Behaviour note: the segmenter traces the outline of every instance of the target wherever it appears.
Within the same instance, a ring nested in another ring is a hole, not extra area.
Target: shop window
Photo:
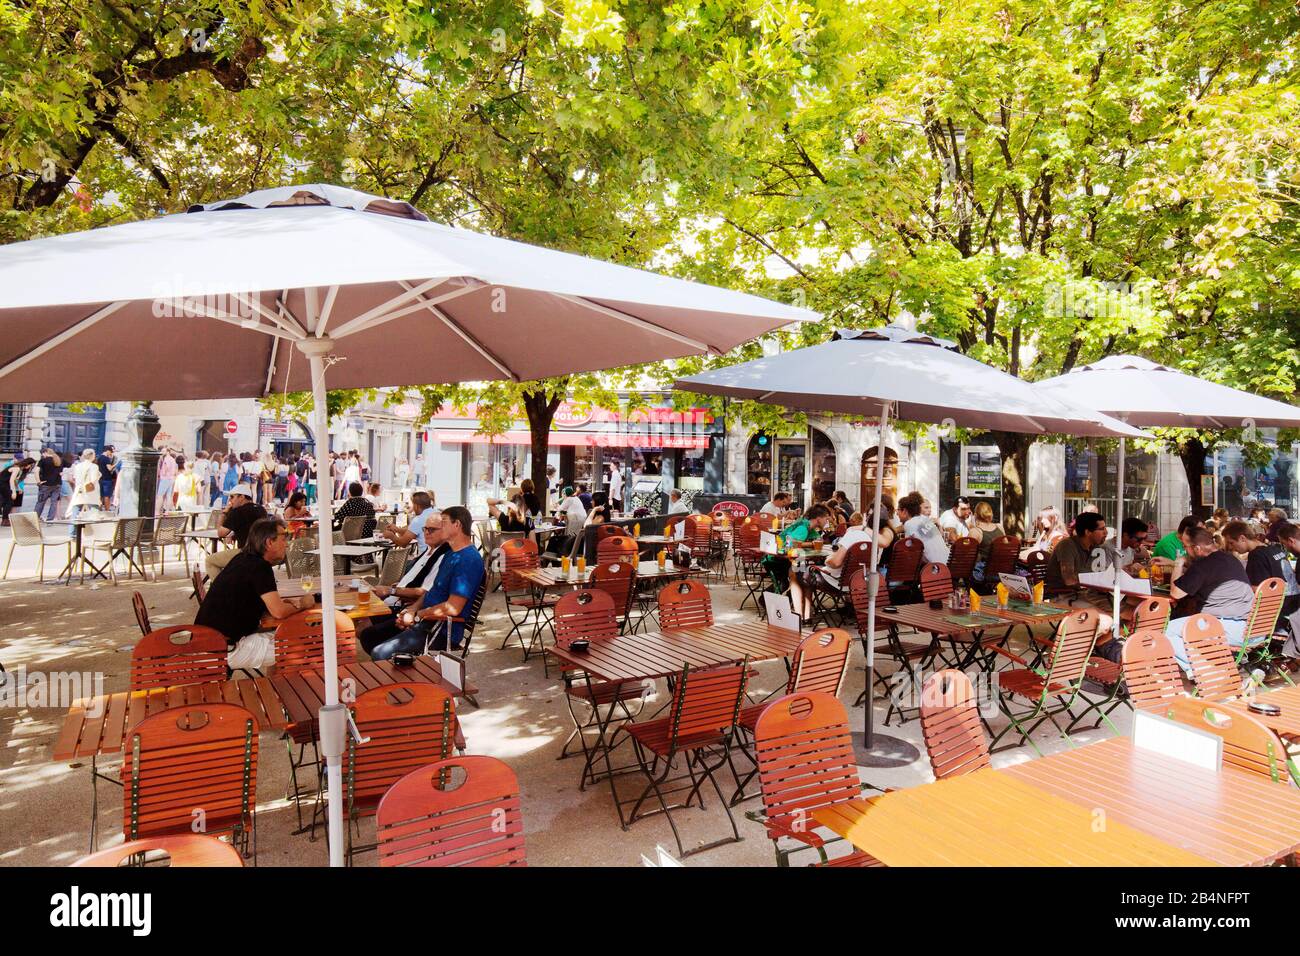
[[[774,451],[773,439],[767,435],[755,435],[750,439],[747,456],[747,493],[768,498],[772,493],[772,458]]]
[[[811,432],[812,460],[811,464],[813,501],[824,501],[830,499],[836,489],[836,469],[837,465],[836,454],[833,443],[822,431],[812,427]]]

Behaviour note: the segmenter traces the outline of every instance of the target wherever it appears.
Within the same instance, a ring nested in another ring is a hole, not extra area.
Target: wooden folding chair
[[[668,716],[648,721],[624,723],[618,730],[632,739],[638,766],[647,782],[625,818],[615,785],[616,776],[609,779],[623,829],[646,817],[662,813],[667,817],[682,857],[741,839],[727,800],[714,774],[728,763],[739,713],[744,701],[749,668],[747,661],[693,671],[687,664],[679,675]],[[733,836],[686,850],[671,811],[688,808],[694,799],[705,809],[701,789],[706,780],[711,783],[726,813]],[[660,808],[641,813],[642,806],[653,793]],[[685,791],[685,801],[671,805],[667,798]],[[673,777],[677,757],[685,758],[683,770]]]
[[[621,632],[629,628],[636,597],[636,564],[626,561],[614,561],[608,564],[601,563],[593,570],[589,580],[589,588],[605,591],[612,599],[619,626]]]
[[[1108,715],[1121,706],[1134,707],[1128,692],[1122,665],[1094,653],[1089,660],[1085,676],[1088,682],[1081,687],[1079,697],[1088,706],[1067,725],[1067,732],[1093,711]],[[1163,597],[1146,598],[1136,609],[1133,626],[1135,634],[1149,632],[1163,634],[1168,622],[1172,606],[1170,599]],[[1098,685],[1101,689],[1101,694],[1093,691],[1089,685]],[[1094,727],[1101,725],[1100,716]],[[1050,642],[1044,642],[1046,647],[1050,647]]]
[[[638,562],[638,548],[636,540],[615,526],[599,526],[599,530],[614,527],[619,533],[598,538],[597,549],[597,564],[626,563],[635,567]]]
[[[931,766],[936,780],[962,775],[990,766],[990,756],[979,715],[973,687],[968,677],[960,670],[946,669],[937,672],[925,680],[921,691],[920,714],[922,729]]]
[[[192,573],[191,577],[192,585],[192,592],[190,596],[194,598],[201,605],[206,597],[206,587],[204,573],[202,569],[196,568]]]
[[[448,638],[444,648],[435,652],[457,658],[461,664],[463,677],[468,680],[468,660],[471,644],[481,616],[481,611],[488,589],[488,576],[484,574],[474,595],[459,616],[440,619],[428,633],[422,653],[427,656],[435,653],[434,645],[439,634],[439,628],[449,628],[458,623],[462,625],[461,642],[459,648],[452,648]],[[476,696],[466,693],[463,698],[475,708],[479,707]]]
[[[1275,577],[1262,581],[1255,589],[1254,601],[1243,637],[1243,643],[1237,651],[1236,660],[1239,667],[1253,668],[1260,667],[1266,671],[1277,670],[1288,683],[1292,682],[1285,669],[1276,669],[1275,642],[1284,642],[1286,634],[1278,634],[1278,621],[1285,598],[1285,580]]]
[[[134,727],[124,748],[123,781],[124,832],[127,840],[195,833],[213,834],[227,832],[242,854],[256,859],[256,776],[258,752],[258,728],[251,712],[232,704],[207,704],[166,710],[146,718]]]
[[[884,648],[876,648],[907,672],[910,688],[915,686],[918,673],[923,673],[928,663],[938,651],[938,641],[933,635],[922,644],[901,641],[898,626],[882,620],[877,613],[874,633],[868,633],[870,598],[866,567],[860,567],[849,580],[849,588],[857,629],[865,657],[869,641],[879,642],[882,631],[886,642]],[[869,690],[880,684],[888,694],[889,682],[877,671],[867,676],[863,692],[855,702],[855,706],[864,705]],[[876,610],[889,605],[890,598],[884,573],[877,572],[878,579]],[[891,694],[885,721],[887,727],[895,712],[902,716],[903,712]]]
[[[413,771],[394,784],[380,801],[376,815],[380,866],[526,866],[523,825],[518,785],[513,771],[502,761],[484,755],[444,759]]]
[[[1130,703],[1136,709],[1155,709],[1167,702],[1185,696],[1182,674],[1171,644],[1162,629],[1146,628],[1135,631],[1126,641],[1123,650],[1122,669]]]
[[[437,686],[422,682],[402,682],[374,688],[359,695],[352,706],[356,728],[361,739],[360,743],[349,734],[344,769],[344,785],[349,823],[346,853],[349,866],[356,854],[374,848],[374,844],[358,846],[354,841],[354,830],[362,816],[373,814],[389,788],[409,773],[431,763],[451,756],[456,730],[455,704],[451,695]],[[323,800],[318,800],[312,827],[324,812]]]
[[[130,867],[244,867],[243,860],[238,850],[217,838],[194,834],[176,836],[154,837],[128,842],[84,857],[71,864],[72,867],[107,868]]]
[[[180,625],[149,632],[133,647],[130,670],[130,691],[141,691],[149,689],[223,681],[228,677],[227,659],[228,647],[225,636],[212,628],[196,625]]]
[[[993,739],[989,750],[996,750],[996,743],[1012,729],[1041,756],[1041,752],[1032,739],[1033,730],[1049,720],[1067,743],[1073,745],[1066,730],[1057,721],[1057,717],[1069,716],[1085,674],[1096,638],[1098,610],[1089,608],[1075,611],[1061,621],[1045,674],[1038,673],[1022,658],[999,646],[994,650],[1019,664],[1020,668],[1009,668],[999,672],[999,706],[1009,722]],[[1103,712],[1102,718],[1118,736],[1118,731]]]
[[[750,516],[735,524],[732,535],[732,549],[735,572],[734,586],[745,588],[747,593],[743,596],[739,607],[741,611],[751,600],[755,609],[761,616],[764,610],[761,598],[767,579],[766,572],[762,564],[763,554],[759,551],[762,531],[757,518]]]
[[[132,597],[132,602],[134,614],[142,635],[147,635],[152,631],[147,606],[143,596],[140,591],[134,591]]]
[[[1289,779],[1295,785],[1300,785],[1300,774],[1282,742],[1272,730],[1249,714],[1217,706],[1213,702],[1190,698],[1178,698],[1164,703],[1157,712],[1168,718],[1223,738],[1223,761],[1225,765],[1263,776],[1276,783],[1284,783]]]
[[[1021,539],[1014,535],[1003,535],[992,543],[983,573],[983,582],[975,588],[981,593],[992,593],[1000,579],[1000,574],[1010,574],[1015,572],[1022,545]]]
[[[1244,679],[1220,621],[1211,614],[1196,614],[1186,620],[1182,636],[1186,655],[1191,668],[1197,696],[1206,700],[1219,701],[1236,698],[1241,694]]]
[[[973,573],[978,556],[979,545],[975,538],[964,536],[954,541],[950,547],[947,565],[951,579],[956,584],[966,587],[971,586]]]
[[[662,630],[674,630],[713,626],[714,621],[710,593],[707,586],[697,581],[684,580],[667,585],[660,590],[657,598],[659,625]]]
[[[706,574],[716,573],[713,563],[716,554],[713,541],[713,520],[710,515],[695,514],[685,517],[685,532],[683,542],[684,547],[690,555],[690,567],[703,569]]]
[[[1030,552],[1021,563],[1024,575],[1032,586],[1045,582],[1049,555],[1041,549]],[[993,588],[996,589],[996,581]]]
[[[561,672],[565,687],[566,701],[575,728],[563,744],[559,760],[569,756],[568,746],[577,737],[586,761],[579,788],[584,790],[590,778],[594,754],[585,734],[589,729],[598,728],[604,736],[614,721],[630,720],[640,715],[648,698],[653,694],[653,682],[637,683],[596,681],[583,670],[566,665]],[[556,605],[554,615],[556,647],[567,650],[574,640],[584,640],[592,644],[612,639],[621,632],[617,618],[618,607],[609,592],[595,587],[571,592],[562,596]]]
[[[889,564],[885,570],[891,601],[899,601],[906,602],[912,599],[917,592],[917,577],[924,559],[924,547],[921,541],[915,538],[904,538],[894,541],[890,548]]]
[[[828,839],[818,834],[812,812],[858,798],[862,791],[845,707],[832,695],[824,692],[810,692],[785,696],[766,706],[754,726],[754,745],[764,807],[762,814],[750,815],[764,825],[775,850],[778,866],[788,866],[792,854],[813,848],[819,855],[819,866],[882,866],[878,860],[860,851],[830,859],[825,846],[840,841],[838,837]]]
[[[540,561],[537,543],[531,539],[516,539],[504,542],[501,547],[502,560],[501,587],[511,625],[499,647],[503,650],[514,636],[518,634],[525,662],[538,646],[543,628],[551,628],[550,615],[557,598],[533,587],[521,574],[540,568]],[[531,626],[531,633],[525,638],[524,629]]]
[[[802,639],[790,661],[790,672],[783,694],[822,693],[838,696],[842,686],[852,639],[848,631],[840,628],[826,628],[812,633]],[[745,788],[758,770],[756,757],[746,738],[751,737],[760,716],[767,707],[767,702],[743,708],[739,717],[739,747],[755,768],[740,782],[732,798],[733,805],[746,800]]]
[[[831,576],[822,566],[812,565],[808,571],[808,578],[811,588],[812,617],[808,623],[813,624],[819,621],[828,621],[833,616],[836,620],[836,624],[842,626],[853,611],[847,590],[847,584],[859,567],[870,567],[872,543],[865,541],[855,543],[849,547],[840,566],[838,576]]]
[[[276,670],[282,675],[306,669],[321,669],[324,664],[324,636],[323,613],[320,609],[309,609],[289,617],[279,624],[273,636]],[[316,766],[319,762],[318,744],[314,720],[289,725],[284,732],[291,770],[287,798],[293,800],[298,814],[298,833],[304,830],[301,804],[304,793],[298,778],[298,770],[305,766]],[[337,659],[339,664],[355,662],[355,624],[344,612],[335,611]],[[313,756],[308,761],[305,750],[310,744]]]

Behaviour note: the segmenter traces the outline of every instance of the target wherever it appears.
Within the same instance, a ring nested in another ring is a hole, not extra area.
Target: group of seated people
[[[476,595],[485,573],[483,558],[472,540],[473,522],[469,510],[459,505],[437,512],[427,491],[412,495],[412,519],[406,528],[383,529],[395,545],[414,545],[411,556],[396,586],[375,586],[372,592],[395,612],[376,620],[358,634],[362,646],[374,660],[386,660],[401,652],[418,654],[430,650],[460,649],[465,634],[464,612]],[[292,534],[285,519],[270,516],[252,501],[251,487],[239,487],[217,526],[222,535],[232,537],[238,547],[221,553],[221,566],[209,570],[210,584],[193,623],[214,628],[226,637],[230,649],[227,662],[230,669],[262,670],[274,663],[274,629],[277,623],[318,605],[315,596],[281,598],[274,568],[284,560]]]
[[[1217,538],[1205,521],[1191,514],[1147,551],[1148,524],[1134,516],[1123,521],[1118,549],[1108,542],[1105,518],[1094,512],[1082,512],[1074,519],[1072,533],[1052,549],[1046,569],[1045,587],[1048,594],[1068,595],[1075,606],[1094,607],[1099,611],[1097,654],[1118,663],[1122,656],[1122,641],[1113,639],[1113,593],[1103,590],[1080,589],[1079,573],[1105,570],[1119,565],[1130,574],[1140,575],[1157,565],[1168,569],[1174,614],[1166,630],[1180,663],[1188,667],[1181,638],[1187,619],[1197,613],[1212,614],[1221,621],[1230,646],[1241,647],[1255,602],[1255,588],[1269,578],[1281,578],[1285,585],[1285,598],[1278,625],[1290,632],[1289,616],[1300,610],[1300,591],[1291,557],[1300,554],[1300,527],[1285,520],[1275,521],[1263,535],[1246,520],[1226,519]],[[1300,649],[1293,631],[1283,645],[1284,665],[1293,670],[1300,666]],[[1120,613],[1128,614],[1132,601]]]

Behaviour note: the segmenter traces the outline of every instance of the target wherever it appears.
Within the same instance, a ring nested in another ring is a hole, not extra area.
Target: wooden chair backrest
[[[603,565],[617,562],[624,563],[629,563],[635,568],[638,556],[638,547],[635,539],[626,534],[606,537],[597,544],[597,562]]]
[[[1126,640],[1123,649],[1122,668],[1130,702],[1134,708],[1146,709],[1160,705],[1169,700],[1184,696],[1181,672],[1171,644],[1161,628],[1147,627],[1135,630]]]
[[[528,590],[528,583],[519,576],[518,572],[535,570],[539,567],[540,561],[537,543],[531,539],[514,539],[503,542],[501,546],[502,564],[501,579],[503,588],[507,593]]]
[[[1183,639],[1186,655],[1192,670],[1192,679],[1196,686],[1198,696],[1207,700],[1220,700],[1238,695],[1243,682],[1233,650],[1228,643],[1223,627],[1217,617],[1209,614],[1195,614],[1185,621]]]
[[[848,631],[841,628],[824,628],[803,638],[797,648],[791,662],[791,669],[786,688],[786,694],[822,692],[837,696],[841,690],[852,639]]]
[[[1277,576],[1263,581],[1255,588],[1255,599],[1244,635],[1245,644],[1249,644],[1258,638],[1271,638],[1275,631],[1285,596],[1285,581]]]
[[[685,666],[681,672],[671,705],[670,726],[670,749],[675,752],[679,742],[726,732],[736,724],[740,710],[744,703],[749,667],[746,661],[738,664],[728,664],[696,669]]]
[[[673,630],[700,627],[711,627],[714,623],[710,593],[707,586],[697,581],[685,580],[667,585],[659,591],[657,601],[660,628],[664,630]]]
[[[224,681],[228,677],[227,664],[228,645],[224,635],[208,626],[183,625],[159,629],[145,634],[133,648],[130,669],[130,690],[138,691],[156,688]]]
[[[353,811],[364,813],[373,810],[389,788],[407,774],[427,764],[451,756],[455,735],[455,708],[452,696],[437,686],[423,682],[401,682],[373,688],[357,696],[353,709],[357,730],[366,743],[358,745],[350,735],[344,771],[349,806]]]
[[[206,597],[206,585],[204,582],[204,574],[202,570],[195,568],[191,576],[196,599],[201,605]]]
[[[620,525],[610,524],[601,524],[596,527],[595,536],[598,543],[610,537],[631,536],[627,529]]]
[[[323,613],[318,608],[300,612],[282,621],[274,633],[275,664],[278,672],[283,672],[322,667],[324,659],[324,636]],[[355,625],[344,612],[336,611],[335,616],[337,647],[337,659],[340,664],[355,661]]]
[[[614,561],[609,563],[601,563],[593,570],[590,580],[590,588],[606,592],[613,600],[617,615],[622,618],[630,612],[636,596],[636,564],[628,561]]]
[[[1023,562],[1026,577],[1032,585],[1044,582],[1046,577],[1047,567],[1049,560],[1048,552],[1038,549],[1029,553]]]
[[[843,582],[849,582],[858,569],[870,567],[872,546],[870,541],[861,541],[849,546],[840,569],[839,579],[843,588]]]
[[[1266,777],[1275,782],[1286,782],[1289,776],[1286,760],[1286,751],[1277,735],[1253,716],[1218,706],[1205,700],[1189,698],[1179,698],[1165,703],[1158,712],[1169,718],[1220,737],[1223,741],[1223,764]]]
[[[998,575],[1002,573],[1013,573],[1022,546],[1020,537],[1013,535],[1005,535],[994,540],[991,546],[984,573],[985,580],[996,580]]]
[[[687,516],[679,514],[668,516],[665,521],[663,535],[670,538],[674,537],[677,525],[683,522]]]
[[[496,758],[484,756],[460,756],[434,762],[407,774],[390,788],[379,803],[376,816],[379,862],[381,866],[526,866],[521,805],[517,780],[509,766]],[[449,789],[458,774],[464,773],[464,781],[453,789]]]
[[[921,569],[919,579],[922,599],[926,601],[946,599],[953,593],[953,579],[946,564],[934,562],[925,564]]]
[[[921,541],[915,538],[904,538],[895,540],[890,550],[890,560],[886,575],[890,584],[896,587],[915,583],[924,559],[924,547]]]
[[[732,536],[732,547],[735,552],[756,551],[760,546],[763,529],[756,518],[749,516],[736,523],[733,527]]]
[[[922,687],[920,711],[923,735],[935,780],[962,775],[990,765],[990,755],[980,719],[973,687],[968,677],[959,670],[945,669],[935,673],[926,679]]]
[[[73,863],[72,867],[107,868],[142,865],[155,866],[161,866],[162,862],[156,855],[165,854],[168,867],[244,867],[243,860],[236,848],[214,837],[197,834],[187,834],[168,837],[156,837],[132,841],[86,856]]]
[[[694,514],[686,517],[685,522],[685,541],[693,553],[706,553],[710,550],[712,533],[714,522],[710,515]]]
[[[854,609],[856,623],[860,635],[865,636],[868,626],[868,616],[870,601],[868,569],[860,566],[849,579],[850,599]],[[889,605],[889,594],[884,572],[877,572],[877,581],[876,608],[878,613],[880,608]],[[878,631],[889,626],[877,617],[875,624]]]
[[[609,592],[596,588],[586,588],[565,593],[554,606],[553,615],[555,634],[555,643],[558,648],[567,649],[572,641],[579,639],[591,641],[607,640],[618,635],[617,607]]]
[[[951,544],[947,566],[953,582],[968,580],[972,575],[978,555],[979,546],[975,539],[969,536],[965,536],[958,539]]]
[[[1134,610],[1133,629],[1134,634],[1150,631],[1163,635],[1170,619],[1172,608],[1172,601],[1165,597],[1154,596],[1147,598],[1143,598]]]
[[[132,595],[132,602],[134,614],[141,631],[142,635],[148,635],[152,631],[146,603],[140,591],[134,591]]]
[[[162,711],[142,720],[129,735],[123,752],[124,832],[128,841],[148,836],[191,833],[200,810],[207,833],[218,832],[246,822],[255,803],[259,729],[251,713],[242,707],[224,703],[181,707]]]
[[[771,819],[794,817],[806,821],[809,829],[815,826],[811,811],[860,797],[861,789],[847,714],[843,704],[830,694],[813,692],[784,696],[768,705],[759,716],[754,731],[754,753],[759,775],[765,814]],[[776,840],[781,833],[769,828],[769,836]]]
[[[1076,610],[1061,620],[1051,654],[1051,659],[1044,685],[1049,688],[1058,683],[1077,688],[1085,673],[1095,644],[1099,612],[1092,608]]]

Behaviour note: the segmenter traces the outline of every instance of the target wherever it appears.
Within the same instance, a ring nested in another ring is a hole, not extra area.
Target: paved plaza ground
[[[469,659],[469,675],[480,687],[478,710],[465,704],[460,711],[470,754],[487,754],[505,760],[517,773],[521,789],[530,865],[635,866],[658,845],[675,852],[671,830],[662,816],[645,820],[622,832],[607,785],[578,791],[580,761],[555,759],[572,726],[555,673],[546,678],[539,656],[524,663],[518,644],[499,650],[508,625],[502,598],[499,592],[489,595]],[[7,581],[0,582],[0,662],[9,670],[102,672],[105,692],[127,689],[131,648],[140,636],[132,611],[131,592],[137,589],[144,595],[154,627],[192,622],[196,606],[179,568],[169,567],[165,580],[65,587],[35,581],[33,553],[20,549]],[[50,754],[67,707],[0,709],[0,863],[11,866],[64,865],[87,853],[92,793],[89,761],[71,765],[51,763]],[[324,866],[327,861],[326,841],[292,834],[297,822],[293,806],[285,797],[288,769],[287,749],[276,733],[262,733],[257,786],[258,866]],[[686,865],[773,866],[775,858],[763,827],[736,812],[743,840],[689,857]],[[903,788],[931,781],[917,719],[886,729],[918,746],[921,759],[903,768],[863,770],[863,779],[881,787]],[[688,846],[709,842],[729,832],[721,805],[706,796],[706,810],[694,808],[675,815]],[[122,840],[121,791],[111,783],[99,782],[101,848]],[[842,698],[856,727],[861,725],[863,710],[851,706],[863,687],[864,668],[860,644],[855,640]],[[718,621],[752,619],[753,610],[737,611],[742,592],[717,582],[710,584]],[[756,698],[784,684],[785,666],[776,661],[757,665]],[[1022,747],[995,754],[995,766],[1033,758],[1033,749]],[[1035,737],[1044,753],[1067,747],[1050,729]],[[1073,734],[1076,743],[1103,739],[1111,733],[1105,728]],[[0,530],[0,561],[9,549],[8,529]],[[1115,712],[1116,723],[1126,732],[1130,718],[1126,710]],[[114,772],[119,762],[110,758],[99,765]],[[661,683],[654,708],[668,699]],[[357,863],[374,866],[373,853]],[[884,703],[877,705],[878,722],[884,718]],[[630,793],[633,777],[621,785]]]

